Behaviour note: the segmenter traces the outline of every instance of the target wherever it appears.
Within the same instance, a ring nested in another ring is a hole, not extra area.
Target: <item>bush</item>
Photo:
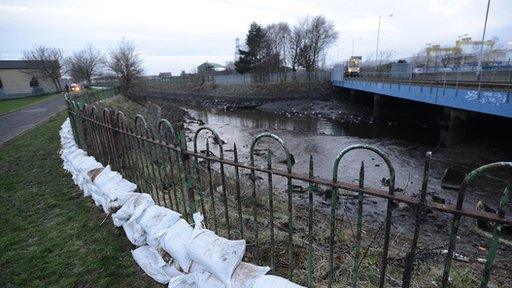
[[[39,83],[35,76],[33,76],[30,81],[30,87],[38,87],[39,85]]]

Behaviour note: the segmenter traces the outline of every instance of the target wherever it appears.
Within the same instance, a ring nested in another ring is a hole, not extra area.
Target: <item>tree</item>
[[[89,45],[84,49],[76,52],[66,60],[67,72],[73,79],[75,81],[85,81],[90,88],[92,77],[100,74],[105,64],[105,60],[103,54],[98,50]]]
[[[30,79],[29,86],[32,87],[39,87],[40,83],[39,85],[39,82],[35,76],[32,76],[31,81]]]
[[[266,67],[263,68],[268,71],[272,71],[279,70],[282,66],[286,64],[287,56],[288,44],[291,31],[289,25],[283,22],[267,25],[264,29],[263,58],[262,64]]]
[[[34,46],[32,50],[24,51],[24,60],[37,61],[37,68],[29,70],[29,74],[37,78],[49,80],[49,81],[53,82],[55,88],[58,92],[63,91],[60,84],[61,72],[61,65],[63,58],[63,53],[61,49],[51,47],[41,46]]]
[[[226,61],[225,64],[225,71],[235,71],[235,66],[234,61]]]
[[[263,57],[262,56],[263,47],[264,39],[264,33],[263,28],[259,25],[253,21],[250,26],[245,42],[248,49],[246,50],[239,50],[240,57],[235,63],[235,68],[238,73],[244,73],[256,70],[258,66],[261,62]]]
[[[322,60],[322,56],[325,55],[326,50],[337,40],[338,34],[335,30],[333,21],[329,21],[323,16],[316,16],[312,18],[306,17],[301,19],[296,26],[294,26],[291,37],[291,48],[293,56],[292,66],[294,69],[296,64],[300,65],[308,71],[313,71],[317,69]]]
[[[304,37],[304,31],[305,27],[302,27],[304,23],[300,22],[292,28],[289,39],[288,40],[288,47],[289,51],[288,55],[291,66],[293,71],[296,71],[296,69],[299,65],[299,56],[300,50],[303,45]]]
[[[115,73],[118,79],[121,93],[128,97],[135,96],[139,91],[142,85],[141,81],[141,77],[143,73],[142,62],[135,50],[135,46],[130,42],[123,39],[119,42],[118,47],[110,51],[109,55],[108,68]]]

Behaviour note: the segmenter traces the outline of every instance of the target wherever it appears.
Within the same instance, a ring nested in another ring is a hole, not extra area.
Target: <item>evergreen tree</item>
[[[235,70],[239,73],[244,73],[252,71],[255,71],[258,67],[262,60],[262,56],[264,40],[265,37],[263,28],[259,25],[254,22],[250,24],[250,28],[245,41],[247,47],[246,51],[239,49],[240,57],[235,63]]]

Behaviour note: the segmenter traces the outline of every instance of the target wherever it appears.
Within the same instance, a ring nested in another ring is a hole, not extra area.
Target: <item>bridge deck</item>
[[[422,83],[379,80],[339,77],[337,81],[334,73],[331,81],[334,86],[379,94],[387,96],[410,100],[447,107],[512,118],[512,97],[510,89],[502,89],[505,87],[495,87],[498,89],[493,89],[485,85],[470,85],[457,86],[443,85],[437,85]]]

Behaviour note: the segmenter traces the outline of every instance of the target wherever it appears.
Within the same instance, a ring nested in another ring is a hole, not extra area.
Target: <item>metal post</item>
[[[483,32],[482,37],[482,41],[481,41],[479,58],[478,63],[478,73],[479,89],[480,91],[480,76],[482,68],[483,49],[485,39],[486,29],[489,11],[490,5],[490,1],[492,0],[488,0],[487,5],[486,14],[485,19]]]
[[[377,35],[376,53],[375,58],[376,63],[375,64],[377,68],[378,58],[379,43],[380,37],[380,29],[381,17],[383,16],[379,15]]]

